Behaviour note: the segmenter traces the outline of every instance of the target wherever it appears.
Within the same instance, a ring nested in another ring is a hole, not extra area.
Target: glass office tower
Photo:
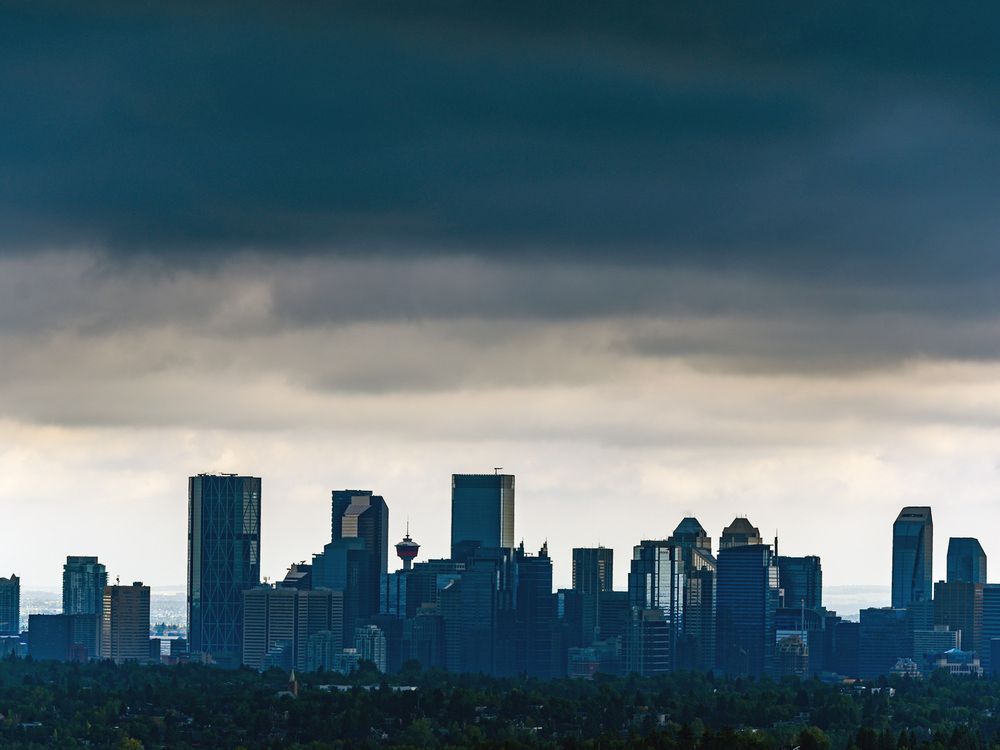
[[[613,560],[614,550],[610,548],[598,547],[594,548],[573,548],[572,553],[572,588],[584,594],[596,594],[602,591],[609,591],[613,589]]]
[[[634,547],[628,580],[628,593],[631,616],[626,646],[626,659],[629,669],[645,676],[673,669],[679,639],[683,635],[684,621],[684,591],[685,581],[682,549],[664,540],[644,540]]]
[[[486,549],[514,549],[514,476],[501,474],[483,475],[467,475],[457,474],[452,476],[452,515],[451,558],[457,561],[469,557],[470,550],[479,547]]]
[[[673,668],[684,669],[710,670],[715,667],[716,612],[716,574],[717,562],[712,553],[711,539],[698,520],[693,517],[685,517],[675,529],[668,542],[680,548],[684,566],[684,635],[678,646]]]
[[[378,613],[382,580],[388,572],[388,534],[389,512],[385,499],[369,490],[333,490],[332,495],[332,527],[330,551],[340,550],[366,569],[357,574],[352,574],[343,581],[343,586],[325,583],[325,587],[345,591],[345,643],[349,643],[355,628],[361,624],[360,619],[369,617]],[[347,567],[335,561],[340,570],[335,576],[341,576]],[[361,541],[360,549],[350,540]],[[342,552],[335,552],[334,558],[339,560]]]
[[[783,606],[789,608],[797,608],[816,609],[822,607],[822,575],[821,562],[819,556],[792,557],[779,555],[776,560],[779,571],[779,583],[783,591]]]
[[[601,547],[594,548],[573,548],[572,553],[572,579],[573,589],[577,594],[580,607],[582,639],[580,645],[589,646],[595,639],[599,630],[599,598],[601,592],[611,591],[613,587],[613,549]]]
[[[947,582],[964,582],[976,584],[987,584],[987,557],[979,541],[974,538],[953,538],[949,539],[947,555]]]
[[[915,602],[928,602],[932,600],[932,571],[933,527],[931,507],[903,507],[893,525],[892,576],[892,608],[902,609]]]
[[[717,664],[726,674],[758,677],[772,670],[776,635],[775,617],[779,602],[778,571],[770,545],[755,544],[731,546],[720,550],[717,562]]]
[[[188,635],[190,652],[202,654],[223,665],[236,666],[240,665],[243,637],[243,592],[260,585],[260,538],[261,478],[247,476],[200,474],[189,479],[188,574]]]

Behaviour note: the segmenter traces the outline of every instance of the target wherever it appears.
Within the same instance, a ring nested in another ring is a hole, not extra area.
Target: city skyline
[[[984,551],[989,549],[989,536],[971,537],[967,534],[948,536],[942,535],[940,526],[948,523],[945,517],[941,523],[934,521],[939,531],[933,547],[932,563],[933,567],[932,584],[947,579],[948,553],[953,541],[971,541],[979,543]],[[399,511],[390,516],[388,535],[390,546],[410,532],[421,548],[420,555],[421,559],[446,558],[450,553],[448,536],[446,532],[444,545],[441,549],[429,548],[415,528],[416,521],[407,515],[402,522],[403,530],[395,537],[395,527],[400,526]],[[890,523],[887,539],[883,545],[887,551],[888,564],[885,576],[881,579],[858,581],[830,581],[824,578],[824,587],[851,588],[885,587],[888,606],[892,588],[891,562],[893,543]],[[283,578],[289,566],[300,560],[308,560],[316,550],[301,549],[302,555],[292,555],[284,562],[274,560],[269,563],[266,543],[260,549],[262,580],[279,581]],[[588,547],[583,543],[571,543],[565,555],[552,554],[554,574],[553,579],[556,588],[572,586],[573,548]],[[816,556],[824,560],[824,572],[830,556],[825,556],[809,550],[816,548],[817,540],[795,540],[779,533],[781,555],[790,556]],[[630,559],[632,549],[643,541],[665,542],[671,538],[675,530],[673,526],[659,535],[646,533],[634,537],[632,543],[623,548],[616,548],[598,541],[593,543],[592,548],[602,547],[614,550],[625,560]],[[742,531],[741,522],[746,521],[752,526],[755,522],[754,516],[740,513],[720,525],[714,536],[710,525],[703,523],[713,544],[712,553],[718,554],[723,531],[734,525]],[[51,583],[40,577],[32,579],[27,581],[27,590],[56,592],[62,590],[63,582]],[[151,584],[153,589],[162,588],[174,594],[182,593],[187,585],[183,580],[173,581],[167,580]],[[518,532],[521,524],[517,524],[516,544],[525,541],[530,547],[536,537],[541,541],[547,541],[551,549],[551,535],[545,533],[545,529],[539,529],[534,537],[526,537]],[[628,589],[628,570],[620,565],[615,569],[613,583],[615,588],[621,590]],[[108,563],[107,581],[111,582],[116,574],[124,581],[129,570]],[[328,489],[320,515],[325,516],[328,529],[330,516],[329,493]],[[402,564],[390,553],[388,571],[402,570]],[[695,513],[692,517],[700,523],[702,517],[709,518],[724,513],[717,510],[713,513]],[[756,527],[760,532],[762,543],[773,545],[775,538]],[[281,523],[280,513],[268,520],[268,526]],[[267,502],[261,499],[261,514],[267,514]],[[60,567],[65,567],[67,557],[63,554],[60,559]],[[98,551],[96,556],[105,564],[104,554]],[[346,493],[365,492],[371,494],[370,490],[365,491],[345,490]],[[448,497],[445,501],[449,507],[449,517],[452,500]],[[222,473],[217,476],[238,476],[234,473]],[[878,557],[880,553],[876,549],[871,556]],[[678,518],[674,522],[674,526],[683,519]],[[260,484],[267,484],[265,476]],[[324,544],[320,544],[317,549],[321,550]],[[202,476],[216,476],[209,473]],[[335,495],[342,491],[334,490]],[[303,529],[309,524],[302,524]],[[132,566],[139,569],[143,566]]]
[[[45,1],[0,10],[0,24],[16,42],[0,50],[6,88],[0,193],[0,568],[55,588],[64,554],[99,554],[114,575],[162,586],[184,583],[182,478],[204,471],[252,471],[268,484],[263,573],[271,578],[326,543],[324,497],[334,487],[376,487],[394,508],[389,538],[402,538],[406,521],[428,555],[447,555],[448,476],[500,467],[521,477],[515,538],[535,550],[547,538],[558,584],[569,583],[571,548],[603,544],[623,555],[643,536],[667,537],[680,518],[696,515],[714,539],[735,514],[748,514],[766,541],[780,534],[787,555],[820,555],[827,585],[884,585],[890,565],[884,522],[905,506],[949,507],[936,526],[939,540],[1000,526],[1000,257],[995,248],[1000,149],[1000,76],[985,31],[996,27],[998,10],[983,3],[948,12],[930,2],[876,10],[859,0],[819,9],[783,0],[766,8],[636,2],[613,12],[591,5],[508,3],[261,5],[239,9],[240,45],[216,6],[75,7]],[[839,554],[842,538],[871,554]],[[1000,555],[1000,539],[982,538],[987,555]],[[939,542],[933,579],[946,576]]]
[[[717,555],[724,543],[725,532],[734,530],[738,535],[760,533],[760,543],[774,547],[774,541],[780,541],[782,557],[814,557],[826,560],[825,556],[808,551],[811,545],[816,546],[816,540],[795,540],[779,534],[769,537],[754,524],[754,519],[751,515],[738,514],[719,526],[717,537],[711,533],[711,526],[703,525],[708,529],[707,535],[712,545],[709,553]],[[670,543],[684,523],[701,523],[701,517],[696,514],[677,520],[682,525],[660,535],[639,534],[626,549],[620,550],[597,541],[590,547],[582,543],[574,543],[563,559],[553,559],[553,570],[559,572],[553,575],[554,589],[573,587],[573,551],[583,548],[590,549],[602,548],[617,551],[621,560],[629,560],[633,550],[645,542]],[[387,570],[391,572],[400,570],[404,567],[388,549],[398,540],[412,533],[413,541],[420,544],[420,560],[449,558],[451,550],[447,541],[444,549],[438,550],[428,547],[411,527],[413,520],[408,516],[402,521],[404,528],[397,537],[393,536],[395,526],[399,525],[398,513],[386,514],[390,520],[384,532],[387,536],[389,543],[383,551],[383,557],[387,556],[389,561]],[[942,536],[939,529],[937,546],[932,545],[932,568],[931,585],[948,579],[949,554],[954,543],[975,543],[983,552],[987,547],[981,543],[989,537],[951,536]],[[886,593],[886,606],[891,605],[892,591],[892,567],[891,562],[895,541],[892,524],[889,528],[888,542],[882,545],[887,548],[890,565],[884,580],[832,582],[824,578],[823,588],[850,589],[884,588]],[[311,551],[298,556],[292,555],[284,564],[276,562],[269,568],[264,562],[268,558],[266,545],[261,545],[258,551],[261,570],[260,579],[274,582],[282,580],[291,565],[299,561],[308,561],[318,550]],[[331,490],[335,501],[340,496],[347,498],[340,510],[341,515],[350,503],[352,495],[371,496],[372,490]],[[612,584],[616,590],[628,590],[628,569],[619,565],[615,570]],[[180,594],[189,584],[182,582],[160,582],[151,584],[153,589],[160,588],[172,594]],[[451,474],[452,497],[447,500],[450,517],[454,499],[454,476],[486,479],[494,474]],[[36,583],[25,590],[48,591],[64,590],[65,584],[65,578],[58,586],[48,583]],[[189,483],[201,477],[248,479],[235,473],[203,473],[188,479]],[[869,591],[869,596],[860,595],[859,600],[865,602],[859,606],[878,606],[878,595]],[[62,558],[63,568],[71,560],[81,560],[85,562],[93,558],[70,555]],[[330,508],[329,489],[323,510],[329,529]],[[109,583],[117,575],[121,580],[125,580],[120,571],[110,569],[106,575]],[[929,510],[929,508],[914,508],[908,505],[897,514],[896,523],[903,514],[915,510]],[[544,529],[539,529],[539,536],[549,548],[549,538]],[[260,499],[262,523],[266,516],[266,502]],[[740,536],[737,544],[752,543],[757,539],[751,536],[748,540]],[[266,478],[255,478],[258,490],[266,484]],[[515,534],[515,545],[526,541],[522,535]],[[502,475],[495,478],[500,479],[508,478],[513,488],[513,475]],[[376,495],[383,508],[392,505]],[[518,514],[513,514],[513,520],[519,530]],[[102,562],[100,567],[104,568],[104,558],[98,555]],[[339,529],[339,521],[335,521],[335,529]],[[318,548],[320,552],[326,544],[321,544]],[[788,555],[790,543],[793,554]],[[334,531],[335,536],[340,531]]]

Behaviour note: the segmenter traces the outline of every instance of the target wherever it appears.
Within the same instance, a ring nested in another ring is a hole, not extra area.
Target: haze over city
[[[447,1],[428,8],[347,3],[333,24],[322,9],[245,8],[236,19],[216,9],[37,4],[3,12],[0,217],[0,575],[18,572],[26,589],[58,588],[65,555],[99,555],[111,574],[161,587],[185,584],[188,475],[231,471],[262,477],[262,573],[273,580],[328,542],[332,488],[369,487],[387,499],[393,542],[409,527],[425,558],[448,554],[450,476],[499,468],[518,477],[516,537],[534,551],[547,539],[557,586],[569,585],[571,547],[604,544],[625,560],[639,539],[667,537],[685,515],[696,515],[713,539],[736,515],[747,515],[769,541],[777,532],[785,555],[821,555],[825,586],[889,585],[892,523],[901,506],[934,506],[936,579],[942,578],[948,537],[977,536],[994,560],[1000,553],[998,494],[1000,344],[996,198],[1000,183],[999,72],[991,36],[1000,10],[985,4],[958,24],[948,9],[921,3],[905,12],[856,3],[806,12],[785,1],[715,16],[707,5],[684,10],[633,2],[628,13],[557,4],[508,3],[485,10]]]

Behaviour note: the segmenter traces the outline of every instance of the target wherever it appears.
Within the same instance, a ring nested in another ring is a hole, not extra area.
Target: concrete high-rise
[[[19,578],[13,574],[8,578],[0,578],[0,636],[11,636],[19,634],[20,599],[20,585]]]
[[[951,537],[949,541],[947,556],[947,582],[964,582],[978,584],[987,584],[987,557],[978,539],[965,537],[961,538]]]
[[[249,476],[200,474],[189,479],[188,570],[188,635],[190,651],[223,665],[236,667],[240,664],[243,638],[243,592],[260,584],[261,479]]]
[[[114,585],[106,587],[104,591],[101,657],[119,663],[130,660],[144,662],[150,659],[150,588],[138,581],[129,586]]]
[[[103,621],[103,611],[104,591],[107,584],[107,575],[105,566],[94,556],[67,556],[63,571],[63,614],[76,617],[72,622],[73,642],[82,646],[90,657],[98,656],[101,640],[101,629]],[[93,632],[88,632],[89,628],[93,628]]]
[[[902,609],[915,602],[929,602],[933,599],[932,580],[933,527],[931,507],[908,507],[902,509],[893,525],[892,576],[892,608]]]
[[[461,560],[469,557],[470,550],[478,547],[485,549],[514,549],[514,476],[502,474],[482,474],[472,475],[454,474],[452,479],[451,510],[451,559]]]
[[[310,638],[320,633],[325,634],[326,641],[338,650],[343,648],[343,594],[339,591],[273,587],[266,585],[244,592],[244,632],[243,661],[246,666],[259,669],[268,665],[308,672],[308,646]]]

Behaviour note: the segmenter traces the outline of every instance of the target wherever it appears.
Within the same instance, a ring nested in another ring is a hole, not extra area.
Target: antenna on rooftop
[[[495,475],[499,475],[500,471],[502,471],[503,467],[494,467],[494,469]]]

